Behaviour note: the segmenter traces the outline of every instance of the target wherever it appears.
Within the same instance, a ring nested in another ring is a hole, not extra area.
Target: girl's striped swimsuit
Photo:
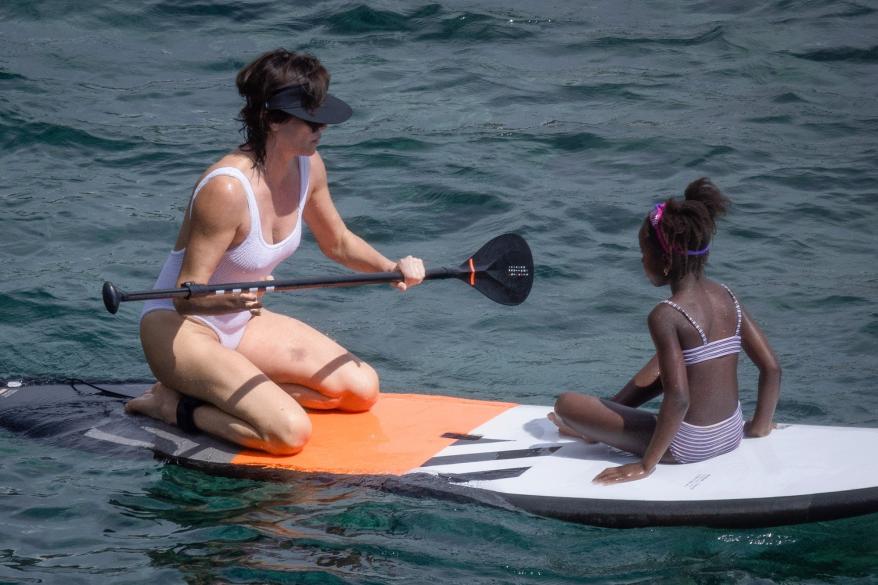
[[[698,426],[683,422],[670,445],[669,450],[676,461],[680,463],[690,463],[708,459],[733,450],[738,447],[743,437],[743,417],[739,401],[736,411],[725,420],[708,426]],[[682,307],[670,300],[661,301],[677,309],[696,329],[704,343],[700,346],[683,351],[684,363],[688,366],[705,361],[739,353],[741,349],[741,339],[740,334],[742,314],[739,302],[728,287],[722,285],[730,295],[735,305],[737,320],[735,334],[729,337],[709,342],[702,328]]]

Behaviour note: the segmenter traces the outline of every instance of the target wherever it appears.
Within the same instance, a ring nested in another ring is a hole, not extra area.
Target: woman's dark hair
[[[646,219],[641,229],[648,244],[652,246],[657,258],[662,258],[664,265],[667,269],[667,277],[671,280],[679,279],[689,273],[701,274],[708,257],[707,252],[696,254],[691,253],[707,249],[716,230],[716,219],[727,211],[731,201],[706,177],[695,180],[686,187],[683,200],[671,198],[665,201],[665,205],[660,221],[653,225],[653,212]],[[660,234],[655,230],[661,230]]]
[[[305,93],[302,99],[304,106],[309,109],[315,108],[321,104],[327,95],[330,79],[330,75],[317,58],[309,54],[292,52],[284,49],[276,49],[260,56],[244,68],[237,74],[236,83],[239,93],[245,100],[245,104],[240,111],[238,119],[242,124],[241,131],[246,141],[239,146],[242,150],[252,152],[254,156],[254,167],[264,167],[267,137],[272,123],[283,123],[292,116],[279,110],[268,110],[265,106],[267,101],[282,88],[293,85],[304,85]]]

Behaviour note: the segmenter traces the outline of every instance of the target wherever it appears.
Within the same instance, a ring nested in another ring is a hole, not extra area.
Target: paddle
[[[531,252],[525,240],[519,235],[510,233],[499,236],[489,241],[457,268],[441,268],[431,269],[426,272],[425,280],[456,278],[465,282],[495,302],[506,305],[518,305],[528,297],[533,281],[533,261]],[[186,283],[180,288],[129,292],[124,292],[108,281],[104,283],[102,291],[104,305],[110,313],[115,314],[122,302],[164,298],[202,296],[213,294],[233,294],[243,292],[266,292],[285,291],[315,288],[330,288],[394,282],[402,280],[399,272],[383,272],[379,273],[365,273],[317,278],[229,283],[206,285]]]

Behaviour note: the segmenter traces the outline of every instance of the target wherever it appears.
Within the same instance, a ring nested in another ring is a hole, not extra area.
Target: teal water
[[[433,264],[456,264],[494,234],[516,230],[531,242],[538,268],[532,297],[517,309],[495,305],[457,283],[437,281],[403,296],[382,287],[275,295],[267,302],[327,332],[377,367],[386,391],[420,391],[548,405],[562,389],[610,393],[626,381],[651,352],[644,316],[666,291],[651,288],[641,273],[636,231],[650,204],[707,174],[729,194],[736,206],[720,226],[708,272],[732,287],[767,332],[785,368],[778,419],[800,423],[878,426],[878,273],[875,252],[878,216],[878,5],[867,1],[617,2],[446,0],[434,3],[225,1],[80,2],[7,0],[0,5],[0,271],[0,379],[68,378],[127,379],[148,377],[136,337],[137,307],[125,306],[116,317],[103,312],[98,290],[105,279],[132,289],[149,287],[171,245],[192,184],[206,165],[238,142],[233,74],[256,54],[279,46],[316,53],[333,73],[333,92],[353,104],[355,117],[325,133],[322,149],[337,205],[351,227],[390,256],[417,254]],[[222,479],[154,461],[110,459],[38,444],[3,431],[0,444],[0,583],[728,583],[875,583],[878,579],[877,516],[761,530],[667,529],[612,530],[568,524],[512,511],[391,494],[371,487],[312,480],[278,483]],[[308,239],[277,277],[339,273]],[[741,365],[744,410],[753,408],[755,373]],[[875,454],[863,453],[863,466],[876,466]]]

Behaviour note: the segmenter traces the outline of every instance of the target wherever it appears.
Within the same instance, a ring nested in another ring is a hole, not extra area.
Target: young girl
[[[617,395],[610,400],[574,393],[562,393],[549,417],[562,432],[592,442],[600,442],[642,456],[639,462],[606,469],[592,480],[604,484],[636,480],[649,476],[658,463],[689,463],[704,460],[736,449],[744,435],[758,437],[769,435],[780,388],[781,369],[767,339],[728,287],[705,277],[703,273],[717,216],[724,214],[730,202],[707,177],[689,184],[682,201],[672,198],[653,207],[638,233],[644,270],[653,286],[671,285],[671,298],[660,303],[649,314],[648,325],[657,353]],[[741,348],[759,369],[758,400],[753,418],[744,424],[738,396],[737,367]],[[661,394],[663,398],[657,415],[636,407]]]

